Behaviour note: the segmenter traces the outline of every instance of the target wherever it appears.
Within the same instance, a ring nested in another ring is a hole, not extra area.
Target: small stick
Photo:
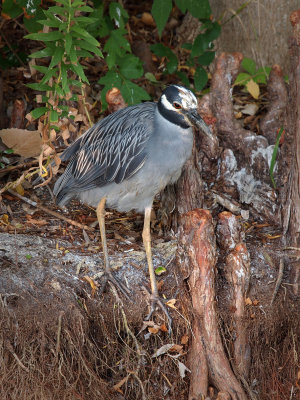
[[[19,194],[10,189],[6,190],[14,196],[29,204],[34,207],[38,208],[46,213],[51,215],[68,223],[76,227],[90,231],[93,231],[94,229],[88,226],[75,221],[68,218],[63,215],[62,215],[43,206],[38,204],[38,203]]]
[[[272,305],[277,294],[280,286],[282,282],[283,275],[284,269],[284,264],[283,259],[280,259],[280,261],[278,275],[275,286],[272,297],[270,304],[271,305]]]

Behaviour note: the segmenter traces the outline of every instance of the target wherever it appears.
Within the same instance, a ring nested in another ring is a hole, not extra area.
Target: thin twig
[[[38,208],[46,213],[51,215],[68,223],[76,227],[90,231],[93,231],[94,229],[86,225],[84,225],[76,221],[70,219],[58,213],[43,206],[38,204],[38,203],[19,194],[10,189],[7,189],[8,192],[14,196],[29,204],[34,207]]]
[[[62,322],[62,318],[64,314],[64,313],[65,312],[61,311],[58,318],[58,323],[57,336],[56,351],[56,355],[57,357],[60,350],[60,344],[61,332]]]

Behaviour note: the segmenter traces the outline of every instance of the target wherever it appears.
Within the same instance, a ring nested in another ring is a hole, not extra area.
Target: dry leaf
[[[256,306],[259,304],[259,300],[253,300],[253,305]]]
[[[8,129],[4,129],[0,130],[0,137],[5,145],[9,148],[11,148],[15,151],[13,152],[26,158],[38,156],[40,154],[42,145],[42,140],[39,131],[31,131],[23,129],[12,128]]]
[[[166,305],[170,307],[170,308],[177,309],[175,306],[176,300],[177,299],[170,299],[167,303],[166,301]]]
[[[126,375],[128,376],[124,378],[115,385],[113,387],[114,390],[119,392],[119,393],[123,394],[122,390],[120,389],[123,384],[126,383],[130,375]]]
[[[181,344],[183,345],[187,344],[189,340],[189,336],[186,334],[182,336],[181,340]]]
[[[245,300],[245,305],[252,305],[252,301],[248,296]]]
[[[182,345],[175,344],[172,346],[173,347],[168,350],[171,352],[173,352],[182,353],[183,347]]]
[[[152,358],[157,357],[166,353],[175,345],[173,344],[166,344],[162,346],[152,355]]]
[[[159,328],[154,327],[150,327],[149,326],[148,331],[153,334],[157,334],[159,332]]]
[[[254,116],[256,113],[259,107],[258,106],[256,103],[249,103],[244,107],[243,107],[241,111],[242,111],[242,113],[250,116]]]
[[[150,26],[154,26],[156,25],[153,18],[151,14],[147,12],[144,12],[142,15],[141,19],[144,24]]]
[[[258,99],[259,98],[260,90],[258,84],[252,79],[247,82],[246,87],[248,91],[254,99]]]
[[[93,298],[97,289],[97,285],[95,281],[90,277],[86,275],[82,278],[82,279],[90,284],[90,285],[92,289],[92,291],[91,294]]]
[[[181,379],[182,378],[184,378],[186,374],[186,370],[188,372],[190,372],[192,371],[188,369],[182,362],[178,361],[178,366]]]

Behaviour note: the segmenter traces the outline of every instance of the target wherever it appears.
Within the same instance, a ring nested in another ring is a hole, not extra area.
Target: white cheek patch
[[[164,93],[161,97],[161,102],[166,109],[174,111],[174,107],[173,106],[167,99],[166,95]]]

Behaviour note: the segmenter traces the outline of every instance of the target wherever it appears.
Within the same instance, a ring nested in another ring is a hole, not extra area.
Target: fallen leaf
[[[114,390],[119,392],[119,393],[123,394],[122,390],[120,389],[123,384],[126,383],[130,375],[128,375],[120,381],[115,385],[113,387]]]
[[[159,332],[159,328],[154,327],[150,327],[149,326],[148,331],[153,334],[157,334]]]
[[[247,82],[246,87],[248,91],[254,99],[258,99],[259,98],[260,90],[258,84],[252,79],[251,79]]]
[[[92,297],[94,297],[95,293],[97,290],[97,285],[94,280],[90,277],[86,275],[82,278],[82,279],[90,284],[91,288],[92,288],[92,292],[91,293]]]
[[[181,379],[182,378],[184,378],[186,374],[186,372],[190,372],[192,371],[188,369],[182,362],[178,361],[178,366]]]
[[[175,344],[168,350],[171,352],[173,352],[182,353],[183,347],[182,345]]]
[[[177,299],[170,299],[167,303],[166,301],[166,305],[170,307],[170,308],[177,309],[175,306],[176,300]]]
[[[249,104],[245,104],[247,105],[241,109],[242,113],[247,115],[254,116],[256,113],[259,107],[258,106],[256,103],[247,103]]]
[[[165,324],[163,324],[160,326],[160,330],[163,332],[168,332],[168,329]]]
[[[38,156],[40,154],[42,146],[42,141],[41,136],[39,131],[31,131],[23,129],[12,128],[8,129],[4,129],[0,130],[0,137],[5,145],[9,148],[11,148],[14,150],[14,154],[17,154],[27,158],[32,157]]]
[[[39,226],[43,226],[48,224],[46,220],[42,219],[37,220],[37,219],[32,218],[30,214],[29,216],[27,213],[26,217],[27,219],[27,223]]]
[[[245,299],[245,305],[252,305],[253,304],[251,299],[248,297]]]
[[[181,344],[183,345],[187,344],[189,340],[189,336],[186,334],[182,336],[181,340]]]
[[[175,345],[173,344],[166,344],[162,346],[152,355],[152,358],[157,357],[166,353]]]
[[[256,306],[259,304],[259,300],[253,300],[253,305]]]

